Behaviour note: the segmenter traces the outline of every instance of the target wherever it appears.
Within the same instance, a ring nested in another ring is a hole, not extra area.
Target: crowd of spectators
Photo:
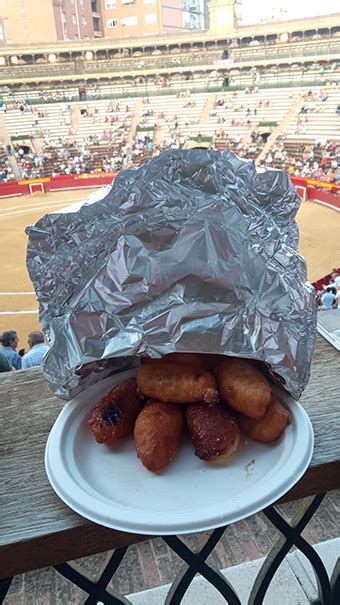
[[[186,117],[184,123],[176,114],[168,121],[172,126],[165,136],[160,125],[166,119],[163,113],[154,113],[146,96],[135,136],[130,132],[134,109],[125,101],[109,101],[104,113],[98,115],[98,108],[85,104],[81,105],[79,119],[84,124],[97,123],[96,133],[88,135],[85,139],[79,140],[77,130],[72,127],[71,103],[62,103],[58,118],[68,134],[56,139],[47,127],[43,129],[41,119],[49,116],[49,108],[43,108],[28,104],[22,99],[3,106],[4,111],[19,110],[22,114],[32,112],[34,119],[29,137],[39,141],[39,151],[28,143],[15,145],[14,149],[10,146],[0,151],[0,182],[6,182],[17,178],[8,159],[14,153],[21,178],[37,178],[49,175],[53,176],[97,172],[110,172],[134,166],[168,148],[184,148],[190,138],[181,131],[181,122],[185,125],[187,131],[192,125],[198,145],[200,142],[200,132],[197,136],[197,120]],[[273,101],[260,99],[250,107],[235,91],[231,97],[217,97],[209,116],[215,117],[219,128],[215,130],[208,144],[212,149],[221,150],[228,147],[243,158],[257,159],[266,141],[257,129],[259,119]],[[286,170],[293,176],[311,178],[336,184],[340,182],[340,145],[335,141],[320,139],[311,144],[294,142],[284,133],[278,137],[268,154],[261,162],[262,166]],[[309,112],[321,111],[327,102],[329,92],[320,90],[306,92],[297,121],[298,128],[303,128]],[[177,93],[183,100],[183,108],[195,107],[196,103],[188,89]],[[247,134],[230,136],[229,127],[247,127]],[[250,88],[245,92],[252,94],[257,92],[257,88]],[[223,109],[233,116],[226,119]],[[165,81],[161,84],[166,87],[169,82]]]
[[[16,179],[16,177],[12,169],[8,160],[1,153],[0,156],[0,182],[7,182],[12,181]]]
[[[322,283],[319,287],[317,285],[317,298],[319,307],[321,310],[334,309],[340,309],[340,273],[337,269],[333,269],[332,273],[326,281],[326,283]]]
[[[318,139],[313,143],[299,143],[295,144],[287,141],[285,135],[278,138],[270,151],[262,162],[262,166],[276,168],[286,170],[290,175],[303,178],[312,178],[319,181],[328,182],[336,184],[340,183],[340,145],[339,141],[330,141],[325,138]]]
[[[39,123],[39,118],[48,116],[48,111],[42,112],[35,108],[31,109],[36,115],[35,125],[37,130],[30,133],[31,137],[40,140],[40,151],[38,152],[24,145],[18,145],[16,149],[16,156],[21,178],[35,178],[49,175],[53,176],[94,172],[106,172],[122,168],[126,154],[128,136],[132,115],[132,109],[125,103],[122,109],[118,103],[110,101],[107,105],[104,116],[98,116],[98,109],[84,104],[80,106],[79,115],[79,120],[83,125],[96,123],[100,120],[100,124],[96,132],[79,141],[75,130],[72,126],[71,113],[71,104],[63,104],[60,110],[58,119],[67,131],[67,136],[59,136],[56,141],[49,129],[42,129]]]
[[[28,334],[27,344],[29,345],[29,349],[27,352],[24,348],[18,349],[19,342],[18,333],[14,330],[7,330],[0,337],[0,341],[2,345],[0,349],[0,372],[15,371],[22,370],[43,365],[44,356],[49,348],[45,343],[44,335],[40,330],[36,330]]]
[[[218,132],[213,138],[212,149],[218,150],[222,150],[227,147],[237,154],[240,158],[256,160],[263,147],[265,142],[261,134],[254,130],[249,133],[248,142],[244,142],[243,136],[236,136],[230,137],[223,129],[223,132]]]
[[[115,171],[138,165],[143,161],[150,158],[174,143],[171,138],[157,146],[154,145],[151,134],[137,133],[130,142],[124,136],[118,143],[110,135],[102,137],[95,135],[91,135],[83,142],[78,144],[76,140],[65,142],[61,139],[52,145],[44,145],[41,153],[29,153],[22,156],[18,161],[21,178],[36,178],[48,175],[56,176],[73,174],[104,173]]]
[[[97,132],[88,136],[80,142],[77,139],[77,132],[72,128],[71,119],[71,104],[64,104],[60,110],[58,117],[62,125],[68,128],[67,136],[52,140],[50,130],[39,127],[39,118],[49,116],[46,110],[41,116],[41,110],[33,109],[37,116],[36,123],[36,131],[29,134],[33,137],[39,139],[41,149],[38,153],[26,145],[18,144],[15,149],[15,154],[21,178],[35,178],[49,175],[53,176],[94,172],[109,172],[132,166],[137,166],[144,160],[158,154],[165,149],[183,147],[188,140],[180,132],[178,116],[174,115],[172,120],[173,126],[169,135],[155,144],[154,139],[155,134],[160,128],[160,123],[164,118],[164,114],[160,113],[154,116],[154,111],[149,106],[149,100],[146,96],[140,118],[135,135],[131,135],[130,130],[133,113],[131,107],[124,102],[110,101],[105,109],[104,115],[98,116],[98,110],[85,104],[80,107],[80,119],[83,123],[98,124]],[[191,93],[187,91],[183,96],[185,106],[192,107],[196,104],[194,100],[187,99]],[[155,118],[153,126],[146,125],[150,116]],[[22,111],[31,111],[31,107],[22,105]]]
[[[168,148],[184,148],[189,138],[182,134],[175,119],[173,128],[164,140],[159,141],[157,145],[153,143],[153,138],[159,127],[156,122],[155,128],[144,133],[143,119],[141,119],[140,128],[135,135],[128,140],[126,128],[119,137],[109,128],[99,134],[90,135],[80,143],[73,137],[68,137],[66,141],[61,138],[52,143],[47,139],[42,145],[40,154],[19,145],[16,149],[16,156],[21,178],[35,178],[49,175],[53,176],[94,172],[109,172],[140,164],[140,159],[149,158]],[[315,179],[336,184],[340,183],[340,145],[337,141],[318,140],[313,144],[300,144],[292,151],[286,148],[284,139],[277,141],[260,165],[285,170],[292,176]],[[213,136],[210,146],[213,150],[221,150],[227,147],[231,149],[242,158],[256,159],[265,144],[262,136],[254,130],[250,132],[247,144],[241,136],[228,137],[227,130],[222,129]],[[7,182],[16,178],[6,156],[0,157],[0,182]],[[200,132],[195,139],[200,143]]]
[[[272,101],[268,99],[264,102],[261,98],[256,105],[251,107],[248,104],[240,103],[238,99],[238,94],[235,90],[231,98],[220,97],[216,99],[214,106],[209,115],[216,118],[216,122],[221,125],[220,130],[215,130],[214,137],[223,137],[226,131],[230,127],[247,127],[249,131],[252,130],[258,126],[259,121],[265,117],[265,111],[272,105]],[[231,119],[225,117],[221,109],[230,111],[233,116]],[[252,94],[258,92],[258,88],[252,88],[245,91],[248,94]]]

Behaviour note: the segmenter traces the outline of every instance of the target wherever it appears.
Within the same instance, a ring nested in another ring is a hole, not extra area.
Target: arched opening
[[[240,46],[243,47],[249,46],[250,42],[252,42],[253,38],[251,37],[245,37],[241,39],[241,41]]]
[[[264,143],[266,143],[269,137],[272,133],[267,131],[263,131],[265,132],[261,132],[260,135],[263,142]]]
[[[46,64],[47,62],[46,56],[43,54],[38,54],[36,55],[35,56],[35,64]],[[27,62],[25,59],[25,63]]]
[[[228,46],[230,43],[230,41],[228,40],[218,40],[217,42],[217,46],[220,47]]]
[[[146,49],[135,48],[133,49],[132,50],[132,58],[134,58],[144,56],[145,50]]]
[[[265,36],[265,43],[268,44],[275,44],[277,41],[277,35],[275,34],[270,34]]]
[[[256,35],[252,41],[251,41],[250,45],[264,44],[265,40],[265,36],[261,35],[257,36]]]
[[[317,31],[320,36],[324,37],[328,37],[330,35],[330,31],[329,28],[319,28]]]
[[[108,55],[109,59],[118,59],[120,57],[120,53],[118,49],[115,49],[113,48],[108,50]]]
[[[31,65],[35,63],[35,60],[33,55],[24,55],[23,58],[25,62],[27,65]]]
[[[310,38],[314,37],[317,33],[318,32],[314,29],[310,29],[312,30],[306,30],[304,33],[304,37],[306,38]]]
[[[108,59],[108,55],[107,50],[97,50],[97,60],[102,61],[104,61]]]
[[[69,52],[62,52],[59,54],[59,58],[60,62],[69,62],[71,59],[71,53]]]
[[[15,151],[20,158],[25,157],[25,155],[26,155],[30,154],[32,150],[30,146],[25,142],[20,143],[17,141],[14,146]]]

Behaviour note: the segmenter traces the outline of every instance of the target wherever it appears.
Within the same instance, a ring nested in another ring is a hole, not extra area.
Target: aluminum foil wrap
[[[264,361],[273,377],[295,398],[299,398],[308,380],[316,333],[316,299],[314,289],[307,281],[305,260],[297,253],[298,229],[294,218],[301,202],[287,174],[278,170],[257,171],[253,162],[241,160],[232,153],[194,149],[166,151],[139,168],[125,170],[116,177],[112,186],[99,191],[75,206],[47,214],[28,230],[28,268],[40,305],[40,322],[50,344],[44,367],[45,376],[58,396],[68,398],[109,374],[137,365],[141,356],[158,357],[171,352],[194,352],[217,353]]]

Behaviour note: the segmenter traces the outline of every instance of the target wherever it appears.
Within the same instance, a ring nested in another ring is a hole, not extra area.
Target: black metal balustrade
[[[301,535],[303,531],[323,501],[325,494],[320,494],[315,497],[303,500],[297,512],[289,524],[273,506],[266,508],[262,512],[281,534],[267,556],[255,580],[247,605],[261,605],[276,572],[293,546],[305,556],[312,566],[317,581],[318,597],[311,605],[340,605],[340,557],[337,562],[330,578],[320,557],[315,550]],[[175,536],[167,536],[161,537],[171,549],[182,559],[184,564],[172,584],[165,600],[165,605],[180,605],[196,574],[200,574],[219,591],[229,605],[243,605],[233,587],[221,573],[206,561],[228,527],[226,526],[214,530],[202,548],[196,553],[189,549],[182,540]],[[84,605],[96,605],[99,600],[106,605],[127,605],[131,602],[125,597],[107,588],[124,557],[129,547],[124,547],[115,550],[100,576],[97,582],[93,582],[68,563],[59,564],[54,566],[57,571],[88,594]],[[0,581],[0,603],[4,602],[13,578]]]

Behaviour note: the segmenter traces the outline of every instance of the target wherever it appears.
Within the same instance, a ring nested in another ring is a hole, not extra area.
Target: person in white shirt
[[[337,294],[335,296],[337,304],[337,307],[340,311],[340,288],[337,292]]]
[[[37,366],[43,365],[44,354],[48,351],[49,347],[44,343],[44,334],[40,331],[32,331],[28,336],[28,343],[30,347],[30,351],[22,356],[22,360],[21,369],[25,369]]]

